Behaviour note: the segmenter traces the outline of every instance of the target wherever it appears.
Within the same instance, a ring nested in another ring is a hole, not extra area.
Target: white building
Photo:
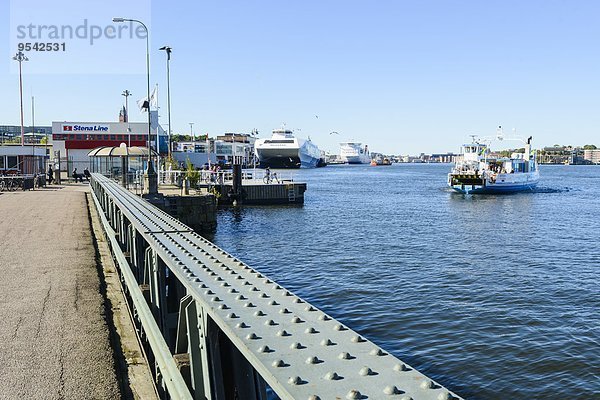
[[[588,161],[595,164],[600,164],[600,149],[592,149],[590,150],[584,150],[584,160]]]
[[[52,131],[53,149],[55,153],[59,152],[61,160],[61,169],[70,172],[76,167],[80,171],[89,166],[88,151],[101,146],[118,146],[124,143],[128,146],[139,146],[146,147],[148,138],[148,122],[92,122],[70,121],[54,121],[52,125]],[[157,132],[159,132],[158,139],[160,154],[168,154],[168,138],[166,133],[157,122],[156,111],[151,111],[151,116],[155,119],[151,125],[152,139],[151,147],[156,150]]]

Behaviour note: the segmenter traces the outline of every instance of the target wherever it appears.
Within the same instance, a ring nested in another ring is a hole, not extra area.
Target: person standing
[[[87,182],[91,181],[90,180],[91,175],[87,167],[86,167],[83,172],[84,177],[85,177]]]

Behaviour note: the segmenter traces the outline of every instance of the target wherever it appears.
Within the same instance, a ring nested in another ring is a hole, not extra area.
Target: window
[[[7,168],[11,169],[16,169],[18,165],[18,160],[17,156],[7,156]]]
[[[110,140],[117,140],[115,135],[110,135]]]
[[[4,169],[5,167],[5,158],[4,156],[0,156],[0,169]]]
[[[265,143],[271,143],[275,144],[284,143],[294,143],[294,140],[266,140]]]

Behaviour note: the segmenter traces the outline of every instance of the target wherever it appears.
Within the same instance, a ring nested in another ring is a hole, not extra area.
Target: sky
[[[299,136],[309,137],[322,149],[338,154],[340,141],[355,140],[369,145],[371,150],[388,154],[457,152],[470,134],[493,135],[499,125],[522,136],[534,136],[534,146],[600,144],[600,54],[598,50],[600,1],[534,1],[332,0],[276,1],[265,0],[189,1],[40,1],[0,0],[5,23],[0,25],[0,54],[6,54],[0,60],[0,125],[19,125],[19,87],[18,64],[12,60],[18,41],[14,27],[30,18],[38,24],[78,24],[85,19],[100,25],[113,25],[111,17],[135,18],[146,22],[150,31],[151,85],[159,84],[160,124],[167,125],[166,56],[158,48],[167,44],[173,48],[171,64],[171,115],[173,133],[190,133],[190,121],[195,134],[249,133],[255,128],[263,138],[284,124]],[[31,125],[31,96],[35,96],[35,125],[50,125],[52,121],[117,121],[125,88],[134,94],[129,101],[130,121],[146,120],[133,104],[146,94],[145,39],[112,39],[99,39],[92,47],[84,40],[69,42],[67,51],[48,54],[32,51],[26,53],[30,60],[23,64],[25,124]]]

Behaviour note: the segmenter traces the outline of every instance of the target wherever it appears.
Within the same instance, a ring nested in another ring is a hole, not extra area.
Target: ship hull
[[[369,164],[370,162],[370,158],[368,157],[354,156],[346,156],[346,163],[349,164]]]
[[[272,139],[258,140],[255,146],[255,150],[261,168],[314,168],[318,166],[321,157],[321,153],[317,146],[313,144],[310,140],[306,140],[292,137],[291,132],[283,139],[278,138]]]
[[[460,193],[469,194],[504,194],[531,191],[536,187],[539,181],[539,175],[536,170],[536,173],[507,174],[503,177],[499,176],[495,182],[491,182],[478,176],[467,178],[463,176],[453,174],[449,174],[448,181],[449,186],[454,190]]]
[[[268,149],[262,150],[258,149],[257,152],[261,169],[266,167],[273,168],[295,169],[302,168],[316,168],[319,162],[319,158],[306,153],[298,149]]]

